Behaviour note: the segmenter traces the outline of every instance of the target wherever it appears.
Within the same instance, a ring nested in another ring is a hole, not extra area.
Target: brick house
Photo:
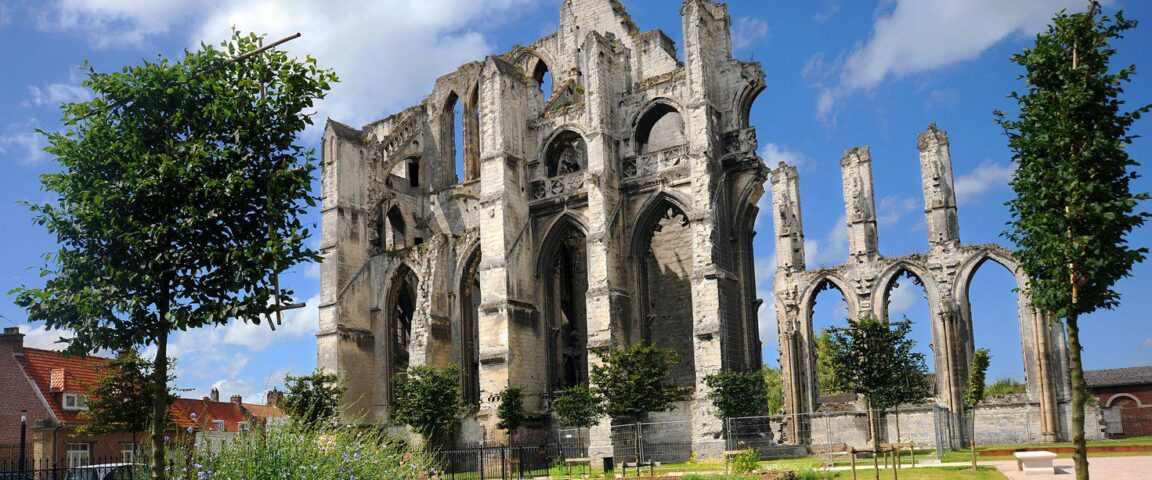
[[[1097,399],[1104,412],[1107,433],[1111,436],[1143,435],[1152,434],[1152,366],[1134,367],[1085,371],[1085,382],[1089,390]]]
[[[286,421],[287,417],[277,406],[283,394],[275,389],[268,392],[265,405],[243,403],[241,395],[234,395],[226,402],[219,401],[219,390],[213,389],[210,396],[199,399],[180,398],[175,401],[170,410],[170,418],[181,430],[178,435],[186,436],[190,433],[195,444],[200,448],[210,448],[214,445],[229,441],[238,435],[265,424]]]
[[[82,357],[68,356],[56,351],[25,347],[23,343],[24,335],[15,327],[9,327],[0,336],[0,460],[16,460],[19,456],[20,415],[22,410],[27,411],[27,437],[25,457],[39,465],[73,466],[94,463],[131,461],[133,457],[133,438],[132,434],[85,435],[78,432],[76,428],[86,423],[80,414],[87,410],[86,400],[90,387],[97,382],[107,359],[93,356]],[[138,435],[137,439],[143,442],[144,435]]]

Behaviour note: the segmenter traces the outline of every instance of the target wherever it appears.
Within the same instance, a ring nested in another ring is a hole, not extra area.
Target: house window
[[[213,426],[216,431],[221,432],[225,431],[225,422],[222,420],[213,420]]]
[[[123,442],[120,444],[121,454],[121,459],[122,463],[134,463],[135,451],[134,444],[130,442]]]
[[[66,410],[88,410],[88,407],[86,403],[86,396],[79,394],[65,393],[63,396],[63,408]]]
[[[243,433],[247,433],[250,431],[250,427],[248,423],[249,422],[239,422],[238,425],[238,430]]]
[[[68,443],[66,449],[67,461],[69,468],[74,468],[87,465],[90,463],[90,445],[87,443]]]

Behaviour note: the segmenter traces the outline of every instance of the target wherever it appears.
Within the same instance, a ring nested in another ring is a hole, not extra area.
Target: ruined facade
[[[932,125],[917,138],[929,249],[928,253],[899,257],[880,256],[869,148],[846,149],[841,160],[849,258],[847,264],[809,271],[806,267],[798,174],[794,167],[782,164],[771,173],[777,267],[773,285],[779,331],[780,361],[784,389],[785,433],[787,441],[810,442],[813,430],[806,415],[820,408],[812,315],[817,293],[830,288],[842,292],[851,319],[871,317],[886,319],[891,292],[900,277],[909,276],[925,290],[930,313],[935,379],[935,404],[945,415],[920,444],[946,442],[955,448],[965,443],[963,394],[974,347],[968,288],[977,269],[986,262],[997,262],[1012,272],[1022,292],[1029,281],[1006,248],[996,244],[964,245],[960,240],[948,134]],[[1067,439],[1070,387],[1066,374],[1067,347],[1062,326],[1031,307],[1026,295],[1018,294],[1018,318],[1028,395],[1017,403],[1019,415],[1003,427],[1022,432],[1016,439],[1048,442]],[[1039,425],[1021,425],[1021,418],[1030,418]],[[1100,434],[1090,430],[1089,437]]]
[[[703,378],[722,369],[758,369],[761,365],[752,248],[753,228],[768,169],[756,155],[756,136],[747,119],[752,102],[765,85],[760,65],[732,59],[729,16],[723,4],[697,0],[683,2],[683,60],[678,59],[673,40],[658,29],[641,33],[616,0],[566,0],[561,7],[559,31],[526,46],[464,66],[438,79],[432,93],[416,106],[356,129],[330,120],[323,141],[323,224],[318,365],[350,379],[343,401],[346,421],[387,422],[392,396],[391,375],[414,365],[462,365],[462,392],[470,409],[460,422],[460,444],[502,440],[495,418],[496,394],[509,384],[525,388],[525,405],[538,427],[545,427],[553,393],[584,381],[603,350],[645,340],[675,350],[681,358],[674,377],[696,393],[668,416],[692,419],[691,427],[676,433],[707,456],[722,425],[712,412]],[[608,445],[607,423],[593,431],[593,445]]]

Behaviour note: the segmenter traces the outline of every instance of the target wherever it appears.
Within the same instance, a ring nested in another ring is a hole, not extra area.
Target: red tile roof
[[[172,421],[182,429],[193,427],[200,430],[216,431],[214,420],[223,420],[225,432],[239,432],[239,422],[249,422],[247,414],[259,420],[269,418],[286,416],[277,407],[266,405],[242,404],[231,402],[214,401],[203,399],[194,399],[178,398],[171,407]]]
[[[62,409],[62,392],[87,394],[103,375],[103,368],[108,359],[91,356],[84,357],[64,355],[60,352],[26,347],[22,364],[26,374],[33,380],[48,403],[54,415],[62,422],[72,424],[86,423],[79,415],[80,411]]]

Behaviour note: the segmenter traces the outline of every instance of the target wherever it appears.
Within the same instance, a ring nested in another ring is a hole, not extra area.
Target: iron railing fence
[[[146,467],[129,463],[124,463],[122,456],[104,457],[82,457],[75,454],[70,464],[66,461],[57,461],[50,459],[27,460],[22,464],[17,460],[0,460],[0,480],[131,480],[137,477],[137,473],[144,475]]]
[[[559,444],[554,443],[544,443],[535,445],[491,445],[443,450],[436,453],[442,478],[453,480],[458,479],[514,479],[519,480],[527,478],[547,477],[551,467],[556,464],[561,457]]]

